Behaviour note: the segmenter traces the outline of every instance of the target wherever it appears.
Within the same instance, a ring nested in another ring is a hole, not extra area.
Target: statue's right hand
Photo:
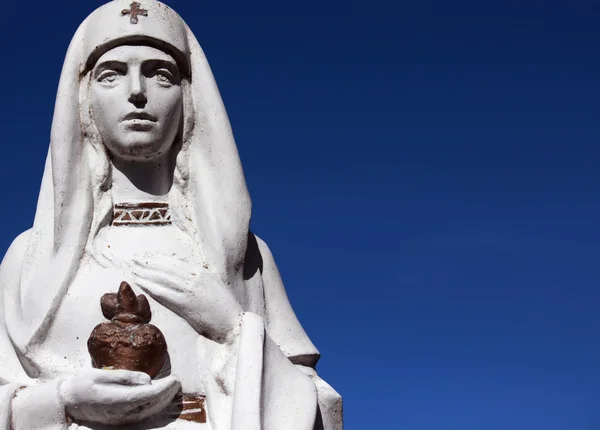
[[[166,408],[181,388],[180,382],[172,376],[153,381],[146,373],[123,370],[113,370],[91,369],[86,368],[79,371],[75,374],[64,379],[60,385],[60,396],[66,412],[70,417],[79,422],[92,422],[113,425],[127,424],[142,421],[158,413]]]

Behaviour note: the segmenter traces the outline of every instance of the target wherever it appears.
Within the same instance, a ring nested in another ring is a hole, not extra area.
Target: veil
[[[85,123],[86,112],[80,115],[87,102],[86,81],[91,66],[105,51],[122,44],[145,44],[163,49],[172,54],[188,76],[191,104],[184,109],[183,140],[176,164],[183,166],[175,182],[187,199],[187,209],[191,216],[191,228],[209,270],[220,276],[238,298],[242,298],[244,289],[243,268],[248,241],[251,203],[237,149],[224,105],[206,57],[194,35],[177,13],[167,6],[155,0],[144,0],[143,4],[146,14],[135,24],[125,12],[131,5],[129,0],[114,0],[97,9],[79,27],[69,47],[61,75],[56,100],[49,148],[33,226],[30,230],[22,263],[20,281],[14,286],[7,286],[6,297],[16,305],[6,309],[6,323],[11,340],[23,358],[41,341],[77,270],[94,231],[93,225],[105,223],[107,218],[98,196],[106,192],[100,186],[98,176],[106,175]]]

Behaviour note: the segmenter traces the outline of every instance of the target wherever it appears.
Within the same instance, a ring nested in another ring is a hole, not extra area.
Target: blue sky
[[[230,115],[254,204],[252,228],[270,244],[285,280],[290,299],[305,328],[323,354],[318,370],[345,398],[346,430],[594,430],[600,428],[600,224],[600,127],[600,5],[590,1],[420,2],[261,2],[168,1],[186,19],[206,51]],[[0,29],[3,61],[0,70],[2,145],[0,180],[4,201],[1,212],[0,249],[3,254],[13,238],[31,225],[48,142],[55,93],[62,61],[70,38],[84,17],[103,2],[29,1],[26,5],[13,2],[3,5]]]

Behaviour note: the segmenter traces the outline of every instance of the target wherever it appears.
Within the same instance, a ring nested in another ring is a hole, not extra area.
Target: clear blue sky
[[[167,2],[182,14],[204,46],[228,108],[254,203],[253,229],[271,245],[295,310],[323,356],[318,370],[345,398],[346,430],[600,430],[600,5],[591,1],[506,1],[316,2],[172,0]],[[32,220],[47,147],[57,81],[67,45],[78,24],[102,1],[51,1],[3,2],[1,17],[2,65],[0,72],[2,148],[0,182],[4,202],[0,214],[0,253]]]

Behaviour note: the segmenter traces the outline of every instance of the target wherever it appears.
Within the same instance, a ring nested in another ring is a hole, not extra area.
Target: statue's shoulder
[[[264,256],[268,256],[269,258],[273,258],[271,251],[269,247],[264,240],[257,236],[252,233],[251,234],[253,235],[254,239],[256,242],[257,249],[259,250],[260,254]]]
[[[31,236],[31,230],[30,228],[16,237],[8,249],[2,261],[0,269],[0,273],[4,272],[8,267],[13,267],[18,266],[19,268],[21,264],[26,251],[30,236]]]
[[[259,271],[262,277],[264,269],[264,259],[263,255],[266,251],[268,256],[270,252],[265,242],[253,233],[249,231],[244,266],[244,279],[247,280],[252,279]]]
[[[250,231],[248,238],[245,263],[245,270],[246,274],[249,272],[255,273],[258,269],[262,274],[266,266],[271,267],[275,265],[273,256],[269,247],[262,239]]]

